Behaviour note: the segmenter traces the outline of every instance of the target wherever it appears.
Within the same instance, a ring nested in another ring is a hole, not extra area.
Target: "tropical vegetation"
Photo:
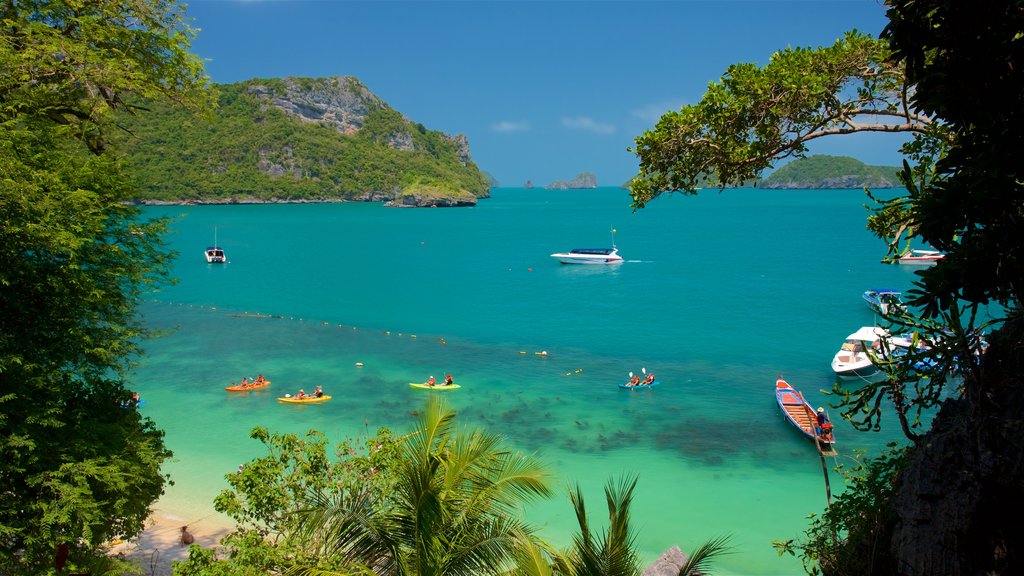
[[[560,551],[543,542],[523,516],[525,507],[536,499],[551,496],[550,473],[536,457],[510,449],[500,435],[456,426],[456,413],[433,397],[420,413],[416,428],[399,438],[384,427],[364,442],[345,441],[329,457],[324,435],[311,430],[304,439],[292,434],[277,435],[257,426],[252,433],[269,451],[226,476],[231,487],[217,497],[216,508],[232,517],[238,527],[222,541],[229,553],[220,558],[211,550],[192,545],[188,560],[174,564],[176,576],[282,573],[313,575],[338,574],[425,575],[464,574],[500,574],[590,576],[636,576],[641,573],[628,513],[638,478],[625,477],[605,487],[609,525],[602,534],[593,529],[578,485],[568,494],[581,528],[569,550]],[[714,558],[730,551],[726,538],[719,538],[702,545],[679,574],[706,573]]]
[[[851,157],[823,155],[818,154],[795,159],[756,183],[759,188],[787,188],[810,189],[841,188],[893,188],[899,185],[899,167],[875,166],[868,165]]]
[[[212,114],[196,116],[177,107],[158,103],[145,103],[153,111],[145,115],[127,115],[122,118],[124,145],[132,150],[128,167],[139,183],[138,201],[185,202],[235,202],[355,200],[390,200],[422,179],[443,183],[455,193],[470,198],[487,196],[489,185],[486,177],[468,157],[462,141],[409,120],[374,96],[356,78],[289,78],[285,79],[255,79],[239,83],[215,85],[218,106]],[[337,93],[357,95],[350,114],[356,118],[347,133],[325,122],[301,118],[276,104],[292,98]]]
[[[868,194],[873,203],[867,226],[889,247],[884,261],[891,262],[918,241],[947,254],[936,266],[918,272],[910,311],[887,317],[897,331],[910,331],[930,347],[915,354],[930,366],[920,371],[908,363],[886,366],[888,380],[849,391],[837,390],[844,415],[862,429],[878,429],[883,411],[894,413],[909,442],[855,468],[850,489],[813,526],[806,541],[780,543],[782,553],[801,554],[810,573],[842,574],[953,573],[1015,574],[1024,571],[1023,542],[1014,514],[999,514],[1000,504],[1016,498],[1024,484],[1019,438],[1024,430],[1024,398],[1020,381],[1024,327],[1021,316],[1024,199],[1020,161],[1024,77],[1019,46],[1024,14],[1020,2],[998,1],[975,5],[929,0],[887,0],[889,21],[881,40],[853,31],[828,48],[791,48],[777,52],[763,68],[749,63],[731,66],[698,103],[664,115],[654,128],[635,139],[640,171],[630,184],[634,207],[641,208],[666,192],[695,193],[703,176],[710,174],[726,187],[757,176],[778,159],[806,154],[808,141],[821,137],[867,131],[911,133],[900,178],[906,193],[887,200]]]
[[[166,280],[170,255],[162,240],[167,224],[159,220],[140,221],[137,210],[123,204],[138,193],[112,138],[117,114],[140,112],[128,103],[137,98],[174,101],[196,110],[207,106],[202,62],[188,51],[192,35],[177,4],[163,0],[26,1],[0,3],[0,486],[0,573],[39,575],[61,570],[102,572],[109,563],[101,547],[105,541],[137,535],[166,482],[159,468],[170,455],[155,424],[139,414],[124,376],[148,331],[135,313],[140,297],[150,286]]]

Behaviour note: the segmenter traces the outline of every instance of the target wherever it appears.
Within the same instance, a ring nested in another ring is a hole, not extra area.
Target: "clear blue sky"
[[[529,179],[539,186],[586,171],[596,174],[599,185],[620,185],[636,173],[637,158],[627,150],[636,136],[653,127],[661,113],[699,101],[710,81],[717,80],[730,64],[740,62],[765,63],[772,52],[790,46],[829,46],[846,31],[855,28],[878,36],[887,21],[881,0],[729,1],[494,1],[192,0],[187,11],[199,33],[192,50],[206,60],[207,71],[213,82],[228,83],[254,78],[354,76],[396,110],[431,129],[468,136],[473,159],[503,186],[520,186]],[[887,135],[861,135],[826,139],[812,145],[812,152],[852,156],[870,164],[899,165],[899,138]]]

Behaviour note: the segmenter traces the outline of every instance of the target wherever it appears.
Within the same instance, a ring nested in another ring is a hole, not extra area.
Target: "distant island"
[[[797,159],[782,167],[767,177],[755,183],[756,187],[768,189],[835,189],[868,188],[872,189],[897,187],[901,185],[898,175],[900,168],[887,166],[871,166],[847,156],[812,155],[804,158]]]
[[[471,159],[468,141],[463,135],[451,136],[410,120],[381,100],[355,77],[258,79],[214,86],[220,98],[218,108],[205,117],[196,117],[177,109],[148,104],[153,113],[124,116],[119,123],[125,128],[120,144],[129,152],[127,161],[143,192],[137,203],[193,204],[382,201],[394,206],[469,206],[490,195],[488,178]]]
[[[577,175],[574,179],[566,181],[561,180],[557,180],[545,186],[545,189],[552,190],[579,189],[591,189],[597,187],[597,181],[595,175],[585,172]]]

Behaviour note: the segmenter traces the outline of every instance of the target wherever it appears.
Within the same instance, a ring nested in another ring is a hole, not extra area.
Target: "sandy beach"
[[[134,539],[120,543],[110,549],[110,555],[121,555],[127,559],[137,561],[147,576],[169,576],[172,572],[172,563],[177,560],[185,560],[188,556],[188,546],[181,544],[181,528],[185,525],[194,537],[194,543],[208,548],[217,546],[222,538],[230,532],[233,526],[229,518],[212,511],[206,517],[193,517],[189,514],[156,507],[147,522],[145,530]]]

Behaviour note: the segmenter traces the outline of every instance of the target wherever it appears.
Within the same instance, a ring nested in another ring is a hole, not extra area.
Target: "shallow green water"
[[[738,552],[718,562],[725,574],[799,574],[799,561],[776,556],[770,541],[797,537],[825,503],[821,466],[812,445],[784,422],[774,402],[774,379],[781,374],[817,405],[834,382],[828,362],[847,334],[875,321],[860,296],[868,288],[909,289],[913,270],[879,263],[884,247],[866,231],[863,192],[734,190],[660,199],[634,214],[623,190],[607,188],[587,191],[499,190],[472,209],[389,209],[377,204],[278,205],[147,208],[148,213],[181,216],[174,226],[178,284],[154,295],[143,311],[152,326],[177,328],[171,335],[151,342],[134,379],[146,403],[142,410],[162,427],[176,456],[168,468],[175,481],[160,506],[197,517],[206,515],[226,473],[261,451],[247,433],[256,423],[277,431],[323,430],[335,441],[386,426],[407,430],[426,393],[406,384],[450,372],[463,387],[446,395],[464,423],[503,433],[522,450],[537,451],[555,473],[560,495],[525,511],[553,543],[567,545],[575,522],[564,487],[579,481],[599,515],[604,481],[632,471],[641,475],[634,513],[645,563],[674,543],[686,550],[713,536],[730,533]],[[571,248],[608,246],[611,227],[625,264],[610,266],[563,266],[548,255]],[[875,451],[898,432],[860,433],[839,421],[835,430],[843,455],[859,447]],[[320,384],[335,399],[321,405],[281,405],[274,397]],[[621,390],[616,385],[643,367],[656,373],[662,385],[646,391]],[[246,394],[229,394],[222,387],[259,372],[274,382],[270,388]],[[210,266],[201,258],[215,231],[230,263]],[[833,491],[841,490],[841,478],[831,474]]]

